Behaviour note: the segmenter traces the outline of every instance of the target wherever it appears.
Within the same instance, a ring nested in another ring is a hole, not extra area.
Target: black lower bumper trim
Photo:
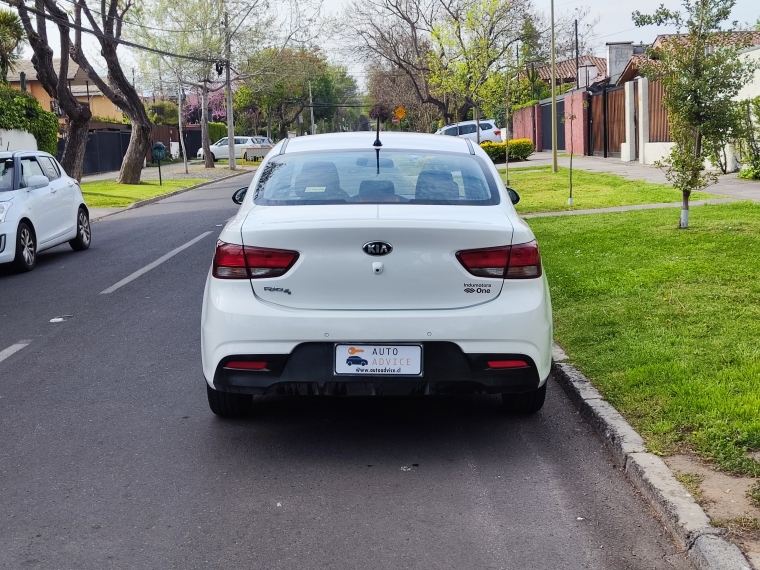
[[[285,355],[233,355],[222,360],[217,368],[213,383],[218,391],[253,394],[334,395],[392,395],[462,393],[520,393],[537,389],[540,383],[537,367],[531,358],[520,354],[466,354],[453,342],[423,342],[423,377],[363,376],[334,376],[333,371],[334,343],[325,343],[304,343],[297,346],[292,353]],[[241,360],[267,361],[266,370],[258,371],[225,369],[227,363]],[[496,370],[488,368],[488,360],[524,360],[527,367]]]

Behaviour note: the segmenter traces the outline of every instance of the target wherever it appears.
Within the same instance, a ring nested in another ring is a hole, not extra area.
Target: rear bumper
[[[459,393],[516,393],[534,390],[541,385],[538,370],[532,359],[523,355],[485,354],[465,354],[456,344],[449,342],[423,342],[423,377],[401,377],[368,375],[356,376],[333,375],[334,342],[301,343],[288,355],[234,355],[223,359],[218,365],[213,377],[213,387],[221,391],[252,394],[355,395],[393,395]],[[230,370],[224,366],[232,360],[254,360],[267,362],[266,371]],[[514,369],[492,370],[487,361],[496,359],[523,359],[529,366]]]
[[[535,368],[536,382],[545,380],[550,373],[552,334],[551,305],[546,277],[535,280],[516,280],[506,283],[499,297],[489,302],[467,308],[448,310],[384,310],[366,311],[289,309],[263,302],[253,294],[250,282],[246,280],[219,280],[208,275],[202,310],[201,351],[204,376],[211,387],[216,387],[217,372],[221,364],[233,357],[248,357],[261,355],[285,357],[294,353],[297,347],[309,343],[323,343],[331,348],[334,342],[365,343],[419,342],[425,344],[450,343],[456,347],[467,365],[452,368],[462,375],[459,380],[468,382],[471,371],[467,359],[482,355],[519,355],[530,360]],[[432,352],[425,351],[424,383],[437,380],[432,374],[435,364],[426,362]],[[331,359],[328,372],[320,372],[314,382],[334,382]],[[483,376],[483,384],[488,388],[488,377]],[[388,382],[388,377],[382,377],[377,381]],[[300,382],[303,377],[300,371],[296,377]],[[248,387],[262,388],[264,383]],[[271,382],[272,378],[264,377],[264,382]]]

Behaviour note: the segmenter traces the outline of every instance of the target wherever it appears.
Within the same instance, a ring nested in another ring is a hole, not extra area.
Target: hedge
[[[34,136],[37,142],[38,149],[55,155],[57,151],[57,144],[59,125],[57,117],[53,113],[43,110],[39,102],[31,94],[22,92],[7,85],[0,84],[0,129],[10,130],[14,129],[28,132]]]
[[[509,141],[509,159],[513,161],[522,161],[527,159],[534,151],[534,145],[530,139],[525,138],[521,139],[514,139]],[[480,145],[489,156],[494,163],[500,163],[505,161],[506,142],[495,143],[495,142],[486,141]]]
[[[227,124],[218,122],[209,122],[208,125],[209,139],[211,144],[227,136]]]

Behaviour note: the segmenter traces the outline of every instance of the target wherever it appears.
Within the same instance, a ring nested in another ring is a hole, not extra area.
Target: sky
[[[586,6],[590,8],[592,15],[598,15],[600,20],[596,27],[596,38],[595,55],[606,56],[605,43],[627,41],[651,43],[658,34],[673,32],[673,29],[654,26],[636,28],[631,19],[631,13],[635,8],[645,13],[653,13],[663,1],[669,8],[676,9],[682,4],[678,0],[636,0],[635,3],[622,0],[557,0],[555,4],[555,16]],[[754,23],[760,16],[760,3],[756,0],[737,0],[731,20]],[[343,63],[358,80],[360,87],[364,87],[364,70],[362,64],[345,61],[345,54],[339,52],[339,46],[328,42],[322,46],[333,61]],[[323,0],[323,7],[326,14],[338,14],[343,10],[348,0]],[[91,58],[92,64],[96,65],[98,49],[96,40],[91,37],[86,42],[85,51]],[[58,56],[58,41],[57,30],[52,26],[48,26],[52,47]],[[535,8],[549,14],[551,0],[534,0]],[[126,66],[130,67],[135,59],[122,47],[119,51]],[[31,57],[31,50],[27,47],[24,57]]]

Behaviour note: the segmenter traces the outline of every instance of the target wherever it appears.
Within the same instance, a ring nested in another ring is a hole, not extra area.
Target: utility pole
[[[556,94],[556,73],[555,50],[555,33],[554,10],[554,0],[551,0],[551,114],[552,124],[551,128],[552,140],[552,168],[554,173],[558,172],[557,155],[557,117]]]
[[[225,65],[226,71],[226,95],[227,117],[228,152],[229,162],[229,170],[236,170],[233,111],[232,104],[231,73],[230,65],[231,67],[231,37],[228,19],[228,14],[225,10],[224,18],[226,49],[226,61]]]
[[[311,81],[309,81],[309,98],[310,112],[311,130],[310,134],[312,135],[316,134],[315,129],[314,110],[312,96],[312,92]]]
[[[509,187],[509,149],[510,131],[509,127],[510,95],[510,72],[509,67],[507,64],[506,77],[506,106],[505,113],[504,138],[506,143],[505,148],[506,153],[505,174],[505,185]],[[517,65],[519,70],[519,54]]]
[[[578,30],[578,21],[576,18],[575,23],[575,42],[576,76],[576,88],[579,88],[579,53]]]

